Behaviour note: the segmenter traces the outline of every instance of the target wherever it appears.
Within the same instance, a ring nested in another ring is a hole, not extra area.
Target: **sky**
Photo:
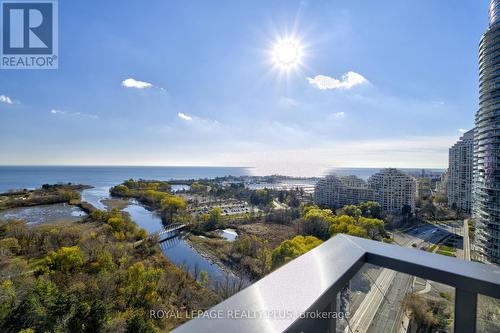
[[[343,0],[161,1],[83,1],[61,0],[59,4],[59,70],[0,70],[0,165],[148,165],[251,166],[267,174],[316,175],[331,167],[376,167],[447,168],[448,149],[464,131],[472,128],[478,105],[478,43],[487,26],[489,0],[379,0]],[[291,37],[300,44],[302,57],[299,65],[287,71],[276,67],[272,53],[277,41]]]

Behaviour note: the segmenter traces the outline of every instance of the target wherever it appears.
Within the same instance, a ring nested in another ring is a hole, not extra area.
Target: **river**
[[[201,271],[205,271],[208,275],[210,281],[215,282],[224,282],[228,277],[231,282],[237,279],[233,274],[224,272],[220,267],[204,257],[190,246],[185,239],[187,235],[183,234],[160,244],[162,251],[167,258],[176,265],[186,267],[192,274],[196,270]],[[124,209],[131,217],[138,226],[145,229],[149,233],[157,232],[163,228],[161,218],[155,213],[148,210],[134,200],[130,200],[130,204]],[[109,191],[109,187],[103,186],[85,190],[82,193],[82,200],[90,203],[95,207],[99,209],[106,209],[105,205],[100,201],[110,198]]]

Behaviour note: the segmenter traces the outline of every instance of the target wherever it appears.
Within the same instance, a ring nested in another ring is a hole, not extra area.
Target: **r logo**
[[[3,3],[3,40],[4,54],[52,54],[52,7],[53,3]]]
[[[22,1],[6,0],[2,2],[2,12],[1,16],[2,20],[2,64],[2,68],[57,68],[57,2],[52,0],[40,0]],[[51,59],[47,58],[48,55]]]

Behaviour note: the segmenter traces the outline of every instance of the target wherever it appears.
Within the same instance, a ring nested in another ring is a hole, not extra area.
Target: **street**
[[[370,272],[370,280],[374,280],[376,285],[372,285],[370,290],[363,299],[356,308],[354,314],[349,321],[350,327],[346,327],[345,332],[353,332],[357,333],[372,332],[382,333],[391,332],[399,332],[404,315],[402,304],[407,294],[412,291],[414,279],[414,277],[387,269],[380,269],[378,276]],[[416,250],[423,250],[433,244],[437,243],[447,236],[455,232],[460,232],[458,227],[427,224],[425,225],[416,227],[405,233],[394,233],[394,239],[395,243],[405,247],[412,247]],[[356,297],[360,297],[358,292]]]

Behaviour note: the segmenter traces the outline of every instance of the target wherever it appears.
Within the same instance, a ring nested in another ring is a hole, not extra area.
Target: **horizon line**
[[[170,167],[199,168],[232,168],[255,169],[260,168],[255,166],[235,166],[213,165],[148,165],[126,164],[0,164],[0,167],[152,167],[160,167],[166,168]],[[327,169],[384,169],[388,168],[403,169],[422,169],[441,170],[445,170],[448,168],[440,167],[407,167],[385,166],[362,167],[354,166],[341,166],[343,167],[332,166]]]

